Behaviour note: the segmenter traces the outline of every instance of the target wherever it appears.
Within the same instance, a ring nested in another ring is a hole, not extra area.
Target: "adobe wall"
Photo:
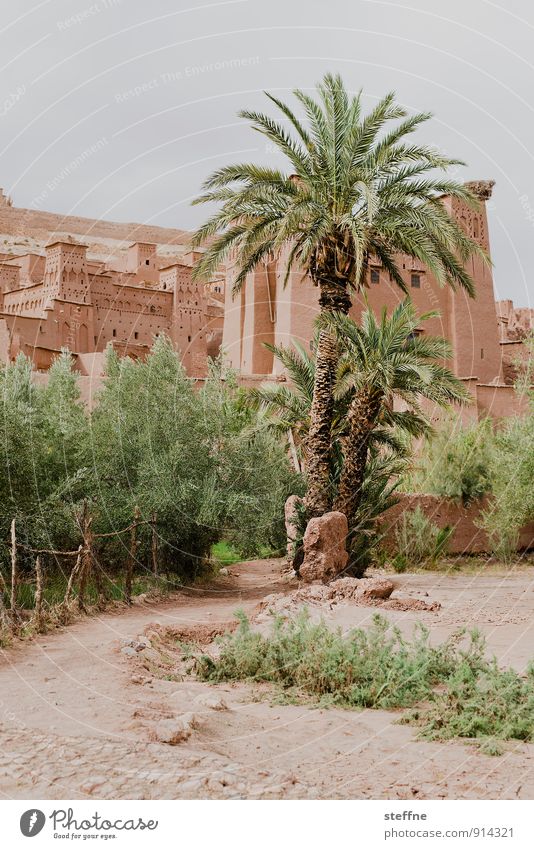
[[[172,295],[172,309],[170,327],[170,335],[174,345],[180,352],[183,365],[188,373],[200,377],[207,375],[207,302],[205,289],[203,285],[192,280],[192,268],[179,262],[160,270],[159,284],[160,290],[170,291]]]
[[[513,386],[505,385],[477,384],[476,388],[477,406],[480,418],[489,417],[496,419],[503,419],[512,416],[521,416],[526,414],[529,408],[528,397],[518,395]]]
[[[90,280],[90,294],[94,309],[94,338],[87,350],[103,351],[109,342],[130,342],[134,345],[142,345],[150,347],[156,334],[169,333],[172,313],[172,292],[115,284],[110,277],[100,275]]]
[[[4,359],[12,359],[19,350],[31,356],[37,369],[44,369],[53,360],[54,352],[66,347],[74,353],[103,351],[110,342],[121,355],[145,356],[157,336],[167,334],[180,354],[183,365],[189,374],[200,378],[207,373],[207,347],[208,321],[214,320],[210,341],[212,353],[216,356],[221,335],[221,309],[208,317],[205,285],[192,281],[192,266],[180,262],[160,268],[161,257],[157,257],[157,244],[132,244],[121,267],[111,269],[102,263],[86,260],[87,246],[74,242],[70,236],[63,241],[57,240],[46,246],[46,257],[23,257],[15,263],[0,262],[0,312],[8,319],[6,325],[12,340]],[[44,269],[43,279],[36,284],[21,286],[19,272],[26,271],[27,280],[39,268]]]
[[[475,282],[476,298],[471,300],[463,291],[454,292],[449,286],[442,286],[422,263],[412,257],[400,254],[397,263],[407,290],[418,312],[438,311],[440,316],[425,321],[424,333],[443,336],[450,341],[453,351],[450,367],[460,378],[475,378],[483,384],[502,379],[499,333],[491,270],[478,256],[471,259],[467,269]],[[297,270],[292,272],[285,286],[284,281],[288,250],[278,259],[273,288],[265,285],[265,274],[249,275],[240,296],[226,296],[227,329],[224,335],[223,346],[231,358],[232,364],[246,374],[264,373],[269,370],[268,358],[262,348],[274,319],[274,342],[279,345],[287,345],[296,340],[309,347],[314,334],[314,320],[319,310],[319,292],[310,279]],[[368,304],[378,314],[384,306],[390,312],[405,296],[377,261],[370,260],[364,295],[353,296],[352,317],[357,321]],[[485,204],[475,211],[455,200],[442,198],[444,205],[469,235],[489,253],[489,238]],[[491,194],[492,182],[481,181],[471,186],[484,202]],[[239,334],[241,348],[238,355],[236,334]],[[281,366],[274,361],[274,373],[280,372]]]
[[[265,343],[273,345],[276,303],[276,294],[274,280],[274,269],[270,269],[262,265],[253,273],[248,275],[244,285],[245,302],[246,306],[244,317],[240,369],[245,373],[271,373],[273,366],[273,354],[265,347]]]
[[[454,368],[456,374],[461,377],[472,375],[478,377],[480,383],[487,383],[501,377],[501,361],[500,340],[492,272],[481,257],[473,256],[466,265],[466,269],[473,279],[475,286],[475,299],[471,298],[462,290],[454,291],[447,286],[451,327],[451,334],[449,338],[452,343],[455,357]],[[481,199],[479,209],[473,210],[460,201],[447,199],[446,205],[467,234],[490,255],[490,247],[486,205],[483,201],[491,196],[492,183],[481,180],[480,184],[468,184]]]
[[[235,370],[240,370],[242,349],[243,329],[245,309],[245,288],[243,287],[240,292],[233,294],[233,283],[234,271],[231,264],[227,271],[227,276],[225,288],[224,318],[222,342],[222,348],[226,360],[231,368]]]
[[[413,512],[418,506],[430,520],[441,529],[447,526],[454,528],[447,551],[452,554],[469,554],[486,553],[490,551],[487,535],[484,530],[478,528],[476,523],[481,519],[482,512],[487,509],[491,502],[490,498],[484,498],[466,507],[453,500],[432,495],[400,494],[400,502],[385,513],[380,524],[384,547],[393,554],[395,547],[395,527],[405,511]],[[519,551],[534,548],[534,522],[531,522],[521,530],[518,547]]]

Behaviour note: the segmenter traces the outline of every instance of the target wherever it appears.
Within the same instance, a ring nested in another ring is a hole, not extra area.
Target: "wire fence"
[[[21,582],[20,553],[35,557],[33,564],[33,577],[35,582],[34,605],[30,622],[37,631],[42,631],[46,625],[45,604],[45,572],[43,568],[43,557],[49,556],[72,559],[72,564],[63,598],[55,607],[55,617],[60,623],[68,620],[75,606],[80,611],[86,611],[88,603],[88,587],[92,578],[96,588],[98,608],[103,608],[108,601],[102,571],[95,549],[95,540],[117,538],[129,533],[129,540],[124,568],[123,601],[128,605],[132,605],[132,585],[139,541],[138,528],[145,526],[151,527],[151,572],[156,579],[159,575],[158,558],[157,515],[153,514],[150,520],[142,520],[139,507],[135,507],[132,522],[122,529],[105,533],[95,533],[92,528],[93,519],[86,500],[76,518],[82,541],[76,550],[62,550],[32,547],[18,540],[16,519],[12,519],[9,544],[10,552],[10,586],[0,572],[0,629],[16,634],[28,623],[19,604],[19,594]]]

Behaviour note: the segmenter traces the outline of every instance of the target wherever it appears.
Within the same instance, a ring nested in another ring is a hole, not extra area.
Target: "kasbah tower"
[[[281,256],[250,274],[239,294],[232,293],[233,264],[219,270],[206,285],[192,281],[192,268],[199,254],[189,250],[187,232],[165,228],[61,216],[42,211],[16,208],[0,189],[0,299],[0,361],[13,361],[20,352],[29,356],[41,380],[62,348],[68,348],[73,354],[84,398],[91,399],[101,380],[106,348],[110,345],[123,356],[145,357],[157,335],[168,335],[190,376],[201,381],[207,374],[208,359],[222,352],[246,386],[270,379],[286,380],[279,364],[263,343],[289,345],[296,340],[311,350],[319,292],[301,273],[293,272],[284,288],[285,256]],[[398,258],[406,286],[419,312],[438,311],[440,317],[429,320],[419,331],[443,335],[451,342],[454,353],[452,369],[468,386],[475,402],[462,414],[466,418],[501,417],[521,412],[524,406],[512,388],[518,363],[529,355],[524,342],[534,327],[534,309],[516,309],[511,301],[495,302],[492,272],[478,257],[470,260],[468,269],[476,284],[476,299],[438,284],[426,267],[406,255]],[[493,181],[470,182],[481,203],[476,212],[454,198],[441,199],[465,230],[490,253],[486,201],[492,196]],[[377,262],[370,261],[364,298],[372,309],[392,308],[404,296]],[[353,298],[352,316],[357,320],[365,306],[363,298]]]

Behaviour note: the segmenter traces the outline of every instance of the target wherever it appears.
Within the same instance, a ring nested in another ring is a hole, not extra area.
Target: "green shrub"
[[[275,618],[269,635],[253,631],[245,615],[239,612],[239,627],[235,632],[219,639],[219,649],[215,658],[204,654],[193,657],[193,669],[202,680],[215,683],[239,680],[274,683],[292,701],[301,693],[321,704],[352,708],[412,708],[402,717],[401,722],[419,725],[423,738],[444,740],[459,737],[482,740],[482,751],[495,756],[503,751],[497,741],[513,739],[534,741],[534,664],[523,678],[512,669],[500,669],[494,659],[487,659],[485,641],[478,631],[459,632],[440,645],[430,646],[428,629],[418,624],[410,641],[377,614],[368,630],[356,629],[344,635],[340,629],[330,630],[323,621],[313,624],[306,610],[293,619]]]
[[[434,694],[432,703],[420,712],[407,717],[407,721],[413,721],[422,726],[422,735],[428,739],[446,740],[457,737],[468,738],[488,738],[485,750],[488,754],[500,754],[501,748],[491,745],[491,741],[514,739],[528,741],[534,741],[534,667],[530,667],[525,679],[512,669],[501,670],[494,659],[478,667],[473,667],[463,661],[448,680],[444,691]]]
[[[397,572],[403,572],[415,565],[433,564],[445,551],[453,531],[449,526],[441,529],[426,516],[421,507],[417,506],[414,510],[405,510],[396,525],[395,530],[395,554],[393,565]]]
[[[347,707],[397,708],[410,705],[429,696],[437,683],[452,673],[458,658],[453,639],[437,648],[430,646],[428,630],[422,625],[417,625],[412,642],[404,640],[398,628],[391,628],[386,620],[375,614],[370,630],[356,629],[345,636],[340,629],[332,631],[322,622],[314,625],[305,611],[293,620],[275,619],[271,634],[266,636],[252,630],[245,615],[238,613],[240,622],[237,631],[221,640],[220,653],[216,660],[204,655],[198,658],[195,669],[200,678],[214,682],[242,679],[277,683],[285,688],[295,687],[316,698],[325,698],[335,704]]]
[[[289,493],[302,491],[303,480],[292,471],[284,446],[276,436],[257,426],[257,413],[248,405],[232,374],[224,373],[220,364],[212,364],[208,378],[199,389],[186,375],[170,341],[160,336],[145,361],[120,358],[110,349],[103,384],[91,415],[81,402],[70,355],[65,351],[50,370],[46,387],[33,383],[30,361],[22,356],[0,370],[0,424],[3,444],[0,459],[0,567],[9,567],[9,526],[15,517],[18,541],[34,548],[75,551],[82,540],[76,517],[82,501],[87,500],[94,534],[108,534],[129,526],[136,505],[145,521],[157,516],[159,568],[192,580],[208,561],[212,544],[226,538],[246,557],[285,546],[284,503]],[[123,568],[128,552],[128,535],[101,538],[95,536],[95,554],[111,573]],[[138,572],[151,565],[151,528],[145,525],[138,530]],[[32,573],[32,557],[20,555],[22,573]],[[50,563],[42,564],[49,575]]]
[[[524,416],[507,418],[496,427],[488,420],[463,428],[459,419],[444,423],[435,435],[425,442],[415,468],[401,480],[400,487],[403,491],[428,493],[460,500],[465,504],[490,493],[492,497],[479,525],[487,532],[493,553],[502,560],[509,561],[516,551],[520,529],[534,518],[534,488],[531,483],[534,478],[534,404],[531,391],[529,408]],[[402,570],[402,558],[397,562]]]
[[[534,403],[531,399],[529,412],[524,417],[507,419],[495,434],[490,469],[493,498],[488,508],[483,515],[482,524],[489,536],[494,554],[505,561],[509,561],[516,549],[520,529],[534,518]]]
[[[455,499],[467,504],[490,492],[492,485],[490,469],[492,455],[493,433],[491,421],[487,419],[467,427],[463,426],[460,418],[451,416],[442,423],[436,432],[427,439],[423,445],[420,457],[411,475],[406,478],[402,486],[405,491],[425,493]]]

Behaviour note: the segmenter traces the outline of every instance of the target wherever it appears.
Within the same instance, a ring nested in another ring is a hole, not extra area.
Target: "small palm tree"
[[[287,440],[297,472],[306,471],[308,464],[308,437],[315,379],[315,360],[301,344],[294,341],[292,347],[266,345],[284,367],[291,383],[276,382],[266,383],[259,387],[248,390],[248,397],[259,404],[264,414],[263,422],[265,426]],[[331,444],[330,489],[337,491],[343,461],[341,443],[346,432],[348,408],[351,400],[348,392],[335,398],[330,440]],[[370,440],[377,450],[387,449],[396,457],[404,457],[407,452],[405,439],[399,437],[398,431],[407,431],[410,436],[414,432],[411,419],[398,414],[392,420],[388,413],[388,424],[381,420],[377,421]]]
[[[394,309],[389,318],[385,308],[378,320],[369,308],[363,315],[360,326],[347,316],[340,313],[323,317],[322,322],[337,339],[340,353],[336,382],[335,397],[340,401],[349,398],[345,435],[343,439],[343,466],[334,507],[347,515],[349,529],[356,526],[365,478],[371,440],[378,423],[384,426],[400,426],[413,436],[420,436],[431,430],[430,423],[420,408],[419,399],[427,399],[444,407],[451,402],[468,403],[470,395],[460,380],[438,361],[448,360],[452,353],[449,343],[444,338],[420,335],[419,326],[422,321],[436,315],[432,312],[418,317],[411,300],[407,299]],[[403,401],[404,411],[396,411],[393,404],[397,400]]]
[[[379,542],[376,525],[377,518],[399,501],[396,492],[410,455],[407,442],[398,431],[423,432],[426,422],[421,422],[421,429],[415,428],[413,417],[396,414],[392,417],[387,410],[387,415],[378,420],[369,439],[369,453],[357,511],[357,519],[351,536],[358,541],[352,544],[351,573],[360,577],[369,563],[373,546]],[[248,397],[259,405],[264,414],[263,421],[264,426],[287,439],[296,469],[300,472],[307,469],[307,436],[309,431],[315,372],[315,360],[299,342],[294,342],[293,347],[267,346],[286,369],[291,383],[270,383],[248,390]],[[335,399],[331,438],[330,489],[337,490],[343,466],[342,442],[347,434],[347,415],[351,397],[347,391]],[[294,553],[294,565],[297,569],[302,546],[300,542]],[[256,419],[255,430],[259,426]]]
[[[478,202],[469,190],[454,180],[436,178],[429,173],[462,163],[444,156],[429,146],[409,143],[405,138],[431,117],[427,112],[410,116],[396,103],[393,92],[385,96],[368,115],[362,115],[361,96],[349,96],[340,77],[327,74],[317,88],[317,100],[299,89],[293,92],[304,114],[302,119],[286,104],[268,93],[269,100],[283,113],[281,123],[264,114],[246,110],[239,114],[250,121],[254,129],[266,136],[288,160],[288,171],[247,163],[222,167],[208,178],[196,203],[217,202],[220,207],[193,236],[193,246],[209,244],[194,273],[197,278],[207,277],[232,254],[237,270],[233,290],[239,290],[249,272],[287,250],[286,280],[293,269],[307,274],[320,291],[319,302],[322,313],[349,312],[352,290],[360,291],[366,284],[366,270],[369,259],[375,257],[401,289],[406,289],[398,263],[400,252],[416,258],[426,265],[440,283],[461,286],[473,295],[473,282],[464,265],[473,253],[483,253],[455,221],[438,198],[445,194],[474,205]],[[309,516],[320,515],[331,508],[333,494],[330,484],[331,425],[334,411],[333,394],[338,349],[326,324],[319,333],[308,443],[308,481],[307,506]]]

